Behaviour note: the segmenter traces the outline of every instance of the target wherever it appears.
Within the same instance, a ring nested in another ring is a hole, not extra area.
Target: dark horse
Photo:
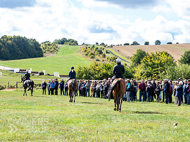
[[[123,97],[126,92],[126,86],[125,82],[122,78],[118,78],[113,81],[113,85],[115,86],[113,90],[113,94],[115,106],[114,110],[116,111],[116,110],[120,112],[121,112],[121,108]],[[117,105],[117,109],[116,107]]]
[[[23,82],[24,92],[23,96],[26,94],[27,97],[26,89],[28,88],[28,91],[31,90],[31,96],[33,96],[33,92],[34,82],[31,80],[26,80],[25,77],[21,76],[21,82]]]
[[[74,99],[74,104],[75,102],[75,95],[77,91],[78,87],[78,83],[77,83],[76,79],[72,79],[68,81],[68,87],[70,99],[69,102],[73,102],[73,97]]]

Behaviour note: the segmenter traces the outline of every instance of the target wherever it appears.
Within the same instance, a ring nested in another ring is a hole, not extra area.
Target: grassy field
[[[76,97],[76,103],[69,103],[69,99],[68,96],[55,96],[41,95],[41,91],[34,91],[34,97],[28,96],[23,97],[20,89],[13,92],[9,92],[1,91],[0,94],[1,97],[0,102],[0,109],[1,113],[0,118],[0,141],[74,141],[122,141],[177,141],[189,141],[190,133],[190,117],[189,106],[183,105],[179,107],[173,104],[167,105],[163,103],[146,103],[133,102],[129,103],[123,102],[121,113],[113,111],[113,100],[109,101],[103,99]],[[172,127],[173,123],[179,123],[177,128]]]
[[[15,67],[19,68],[28,69],[32,68],[34,72],[35,71],[39,71],[46,70],[46,74],[47,73],[53,74],[53,72],[58,72],[62,75],[67,75],[69,71],[71,66],[75,66],[76,69],[79,65],[83,65],[86,66],[90,64],[91,62],[84,58],[81,54],[77,53],[73,53],[79,50],[79,47],[75,46],[61,46],[59,50],[57,54],[59,55],[55,56],[45,57],[39,58],[35,58],[19,60],[1,61],[0,60],[0,65],[15,68]],[[70,50],[67,50],[68,49]]]
[[[165,45],[142,45],[138,46],[140,45],[134,46],[136,45],[124,46],[114,46],[112,49],[119,54],[123,56],[126,55],[124,56],[128,56],[130,57],[134,55],[132,54],[135,54],[138,49],[141,49],[149,53],[159,51],[165,51],[172,55],[176,61],[179,60],[184,53],[186,51],[190,50],[190,44],[169,44]],[[119,49],[119,53],[118,51]]]

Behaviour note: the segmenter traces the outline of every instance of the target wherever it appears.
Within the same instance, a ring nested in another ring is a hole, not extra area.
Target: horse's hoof
[[[116,111],[116,108],[114,108],[114,111]]]
[[[121,110],[118,111],[121,113]]]

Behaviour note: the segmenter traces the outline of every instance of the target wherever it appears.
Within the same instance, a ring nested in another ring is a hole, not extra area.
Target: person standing
[[[86,84],[84,80],[83,79],[81,90],[82,96],[85,97],[86,91],[86,85],[85,87]]]
[[[159,82],[158,81],[155,89],[155,93],[157,97],[157,102],[161,101],[160,100],[160,92],[161,90]]]
[[[187,97],[189,97],[188,93],[189,94],[187,91],[189,87],[187,81],[188,80],[184,80],[183,94],[184,96],[185,104],[187,104]]]
[[[80,81],[79,79],[78,88],[79,92],[79,96],[81,96],[82,83],[81,79]]]
[[[154,97],[156,99],[155,91],[156,87],[156,84],[154,79],[152,82],[153,89],[152,94],[152,98],[154,102]]]
[[[171,79],[169,82],[170,86],[169,97],[169,103],[172,103],[172,99],[173,89],[173,85]]]
[[[60,95],[62,95],[63,94],[64,96],[64,81],[63,78],[59,84],[60,91]]]
[[[86,84],[86,96],[90,97],[90,89],[91,83],[89,79]]]
[[[160,96],[161,101],[163,98],[163,103],[164,101],[164,84],[161,79],[160,84],[160,89],[161,87]]]
[[[134,96],[134,100],[137,101],[137,94],[138,88],[138,84],[135,79],[133,80],[134,84],[135,91]]]
[[[183,93],[183,82],[181,81],[180,80],[179,85],[177,88],[177,96],[176,96],[178,99],[178,106],[182,105],[181,104],[181,100]]]
[[[65,94],[64,95],[68,96],[68,82],[66,82],[64,88],[65,86]]]
[[[46,90],[47,84],[45,80],[42,84],[42,88],[43,92],[42,94],[44,95],[45,94],[46,96]]]
[[[131,101],[135,101],[135,91],[134,82],[135,81],[131,80],[131,82],[130,86],[131,84],[130,89],[130,99]]]
[[[175,101],[174,105],[175,104],[179,103],[176,101],[178,100],[177,95],[177,88],[179,84],[180,83],[176,82],[174,87],[174,91]]]
[[[143,96],[143,103],[145,100],[145,90],[146,86],[145,85],[144,80],[142,80],[138,87],[139,89],[139,100],[141,103],[141,99]]]
[[[50,95],[50,87],[51,81],[49,79],[48,84],[48,95]]]
[[[126,88],[126,92],[127,102],[130,102],[130,96],[131,84],[129,79],[127,79]]]
[[[164,92],[166,100],[166,102],[164,103],[168,104],[169,102],[169,98],[170,88],[170,84],[169,84],[167,79],[165,79],[164,82]]]
[[[55,95],[58,95],[58,87],[59,83],[57,79],[57,77],[54,82]]]
[[[152,97],[153,93],[152,95],[153,88],[152,84],[150,79],[149,78],[148,83],[146,87],[146,90],[147,94],[148,102],[152,102]]]
[[[96,94],[97,98],[100,98],[100,91],[101,85],[99,81],[98,80],[96,87]]]
[[[97,96],[96,95],[96,90],[97,82],[95,81],[93,88],[94,92],[93,97]]]
[[[54,95],[55,83],[53,81],[53,79],[50,85],[51,96],[52,95]]]
[[[187,97],[187,104],[190,105],[190,79],[188,79],[188,86],[187,93],[189,93]]]
[[[103,96],[105,97],[108,91],[108,82],[105,80],[107,79],[105,79],[103,87]]]

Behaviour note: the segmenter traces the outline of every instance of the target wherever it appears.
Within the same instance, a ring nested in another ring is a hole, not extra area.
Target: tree
[[[141,65],[138,65],[135,70],[135,76],[137,79],[141,79],[143,77],[154,79],[160,79],[162,74],[166,74],[166,69],[167,71],[168,66],[175,66],[176,64],[176,63],[171,55],[164,51],[165,52],[159,52],[148,54],[147,52],[147,56],[145,56],[141,62]]]
[[[124,47],[125,46],[129,45],[129,43],[124,43]]]
[[[105,46],[105,44],[103,43],[99,44],[102,46]]]
[[[176,42],[176,44],[179,44],[179,42]]]
[[[145,45],[149,45],[149,42],[147,41],[143,44]]]
[[[186,64],[190,65],[190,51],[185,51],[185,52],[182,56],[179,61],[181,64]]]
[[[161,41],[160,40],[156,40],[155,43],[155,45],[161,45]]]
[[[134,42],[130,45],[140,45],[137,41],[132,41]]]
[[[98,41],[97,43],[96,41],[96,45],[99,45]]]
[[[167,42],[167,44],[172,44],[172,42]]]
[[[136,65],[141,64],[141,60],[147,55],[146,52],[140,49],[138,49],[136,53],[136,54],[133,55],[131,59],[133,65]]]

